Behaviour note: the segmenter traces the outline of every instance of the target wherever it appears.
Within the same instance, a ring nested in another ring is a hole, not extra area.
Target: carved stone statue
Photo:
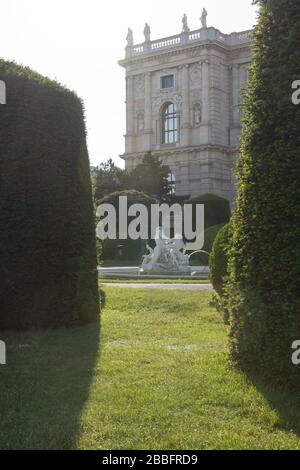
[[[204,7],[202,13],[201,18],[202,28],[207,28],[207,17],[208,13],[206,9]]]
[[[189,27],[188,26],[187,16],[185,13],[182,20],[183,27],[182,30],[183,33],[186,33],[190,31]]]
[[[138,116],[138,132],[141,133],[144,131],[144,115],[143,113],[139,113]]]
[[[185,246],[181,235],[176,234],[174,239],[170,239],[165,235],[162,227],[157,227],[155,238],[156,245],[154,249],[147,245],[148,252],[143,259],[141,271],[144,272],[167,272],[190,273],[191,269],[189,265],[189,257],[186,253]]]
[[[150,42],[151,40],[151,31],[150,27],[148,23],[146,23],[145,26],[144,30],[145,42]]]
[[[202,116],[201,107],[200,103],[197,103],[194,107],[194,124],[195,126],[199,126],[201,124]]]
[[[133,36],[133,31],[129,28],[128,27],[128,31],[126,39],[127,41],[127,47],[132,47],[134,45]]]

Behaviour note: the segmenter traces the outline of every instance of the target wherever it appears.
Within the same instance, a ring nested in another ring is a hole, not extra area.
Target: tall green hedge
[[[300,41],[300,8],[298,0],[259,0],[260,14],[254,37],[254,58],[249,86],[245,99],[244,111],[245,115],[238,172],[239,181],[237,206],[233,219],[233,245],[230,257],[230,283],[228,297],[231,319],[231,353],[234,363],[257,377],[298,388],[300,384],[300,368],[292,364],[292,343],[300,337],[300,139],[300,107],[292,104],[292,82],[300,77],[299,47]]]
[[[228,274],[228,257],[227,252],[229,248],[230,244],[230,224],[227,224],[221,228],[215,237],[209,259],[210,279],[216,292],[221,296],[223,296],[224,292],[225,279]]]
[[[53,82],[25,68],[0,60],[0,79],[7,84],[7,104],[0,107],[0,309],[0,329],[17,329],[48,328],[81,324],[95,320],[99,313],[99,301],[97,281],[94,219],[85,126],[82,103],[75,94]]]

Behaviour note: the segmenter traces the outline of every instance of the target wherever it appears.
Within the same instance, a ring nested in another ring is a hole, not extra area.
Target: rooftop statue
[[[182,30],[183,33],[186,33],[190,31],[189,27],[188,26],[187,16],[185,13],[182,20],[183,27]]]
[[[208,14],[206,9],[204,7],[202,13],[200,20],[201,18],[202,28],[207,28],[207,16]]]
[[[128,27],[128,31],[126,39],[127,41],[127,47],[132,47],[134,45],[133,36],[133,31],[129,28]]]
[[[144,30],[145,42],[150,42],[151,40],[151,31],[150,27],[148,23],[146,23],[145,26]]]

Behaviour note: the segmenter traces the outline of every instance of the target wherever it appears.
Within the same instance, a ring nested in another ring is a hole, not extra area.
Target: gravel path
[[[124,288],[143,289],[151,289],[172,290],[176,290],[197,291],[213,291],[213,288],[211,284],[154,284],[148,283],[150,284],[142,283],[102,283],[102,285],[107,286],[111,286]]]

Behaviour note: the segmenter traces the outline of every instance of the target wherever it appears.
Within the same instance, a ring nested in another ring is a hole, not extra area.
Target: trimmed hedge
[[[230,225],[228,224],[222,227],[216,236],[209,259],[210,279],[216,292],[221,296],[225,295],[224,294],[224,281],[226,276],[228,276],[228,254],[227,254],[230,244]]]
[[[113,260],[117,258],[117,249],[118,245],[123,245],[124,255],[122,259],[136,263],[140,263],[146,250],[146,242],[143,240],[133,240],[129,239],[125,240],[113,240],[107,239],[102,241],[102,260]],[[115,207],[117,216],[117,222],[118,224],[119,206],[119,197],[123,196],[127,196],[128,204],[128,208],[134,204],[144,204],[149,210],[149,239],[150,241],[151,233],[150,229],[151,225],[150,210],[152,204],[157,204],[158,202],[156,199],[144,193],[134,190],[123,190],[125,191],[116,192],[106,196],[101,200],[100,200],[98,204],[110,204]],[[128,225],[133,218],[128,217],[128,218]]]
[[[108,195],[103,198],[97,203],[98,205],[103,204],[112,204],[117,210],[117,214],[118,216],[119,202],[119,197],[126,196],[128,200],[128,208],[133,204],[143,204],[150,209],[151,204],[157,204],[158,200],[142,192],[138,191],[131,189],[133,190],[125,190],[112,193]]]
[[[97,320],[99,313],[99,299],[97,281],[95,231],[85,127],[82,103],[74,93],[26,68],[0,60],[0,79],[7,83],[7,104],[0,109],[0,280],[0,329],[17,329],[50,328],[81,324]]]
[[[212,250],[214,242],[220,230],[225,226],[222,224],[214,226],[213,226],[206,229],[204,233],[204,242],[203,251],[205,251],[210,254]],[[205,266],[209,263],[209,259],[207,254],[203,253],[197,253],[191,258],[191,262],[193,265],[198,264],[205,265]]]
[[[245,115],[237,177],[239,182],[237,204],[233,220],[233,239],[230,257],[230,281],[228,295],[228,306],[231,318],[231,354],[233,363],[257,378],[298,389],[300,384],[300,368],[292,364],[292,343],[300,338],[300,162],[299,154],[300,144],[300,108],[292,103],[292,82],[300,78],[299,55],[300,33],[300,13],[299,2],[295,0],[259,0],[260,14],[254,37],[254,58],[244,108]]]
[[[230,205],[228,200],[212,194],[206,194],[193,198],[192,198],[185,201],[186,204],[192,204],[196,207],[196,204],[205,204],[205,229],[214,226],[219,225],[223,225],[229,222],[231,216],[231,212]],[[193,213],[193,218],[195,219],[196,212],[194,208]]]

